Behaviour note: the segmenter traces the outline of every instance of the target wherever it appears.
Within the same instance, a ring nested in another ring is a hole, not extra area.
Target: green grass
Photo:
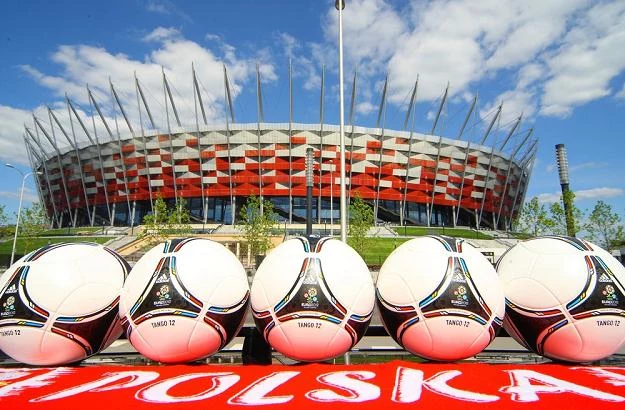
[[[41,232],[38,236],[60,236],[83,235],[87,235],[99,232],[102,232],[102,227],[80,227],[76,228],[70,228],[52,229],[46,230]]]
[[[412,226],[410,227],[397,227],[393,228],[397,234],[405,236],[422,236],[435,234],[438,235],[445,235],[453,237],[457,237],[471,239],[493,239],[493,237],[482,232],[468,229],[456,228],[429,227],[416,227]]]
[[[373,266],[380,266],[388,256],[394,249],[411,238],[384,238],[371,238],[370,246],[368,248],[363,258],[368,265]]]
[[[94,242],[102,244],[112,239],[112,237],[100,236],[79,236],[81,237],[65,238],[53,238],[55,237],[44,238],[38,237],[27,240],[18,237],[16,244],[16,254],[22,255],[46,245],[63,242]],[[0,254],[11,254],[13,240],[7,240],[3,242],[0,242]]]
[[[410,240],[409,236],[421,236],[435,234],[443,234],[443,228],[413,227],[406,227],[405,237],[390,238],[388,237],[378,237],[370,239],[370,244],[363,258],[368,266],[381,266],[391,252],[406,241]],[[444,228],[444,234],[450,236],[471,239],[492,239],[492,237],[483,233],[465,229]],[[394,228],[399,235],[404,235],[404,227],[399,228]]]
[[[518,232],[509,232],[509,235],[514,238],[523,240],[525,239],[529,239],[534,237],[534,235],[528,233]]]
[[[371,353],[360,351],[356,352],[350,352],[350,364],[361,364],[382,363],[386,363],[395,360],[401,360],[410,362],[423,363],[428,361],[424,359],[406,352],[398,351],[400,352]],[[332,360],[334,364],[345,364],[345,359],[343,355],[341,355]]]

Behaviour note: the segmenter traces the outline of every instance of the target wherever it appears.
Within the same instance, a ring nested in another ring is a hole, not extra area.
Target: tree
[[[366,251],[370,245],[372,238],[368,237],[368,231],[374,224],[374,218],[373,211],[369,205],[362,200],[359,196],[355,196],[351,201],[349,208],[348,244],[354,248],[363,258]]]
[[[186,200],[183,198],[178,198],[175,205],[172,209],[168,209],[167,222],[167,227],[169,232],[178,235],[183,235],[191,233],[191,227],[190,223],[191,221],[189,212],[186,206]]]
[[[240,217],[243,228],[245,240],[250,247],[252,255],[264,255],[272,247],[272,243],[270,239],[272,232],[276,227],[277,217],[273,210],[273,205],[270,201],[262,200],[263,208],[263,213],[260,209],[261,199],[256,196],[250,196],[240,210]]]
[[[8,218],[6,214],[5,207],[5,206],[0,204],[0,237],[7,236],[9,235],[9,230],[7,225],[8,223]]]
[[[186,235],[191,232],[190,217],[189,211],[186,207],[186,201],[182,198],[178,198],[175,205],[169,208],[163,198],[159,195],[154,202],[152,213],[144,216],[143,221],[144,229],[141,235],[150,238],[150,244],[162,242],[169,236],[176,235]]]
[[[31,249],[34,242],[35,237],[40,236],[46,227],[46,215],[44,209],[39,202],[33,202],[31,206],[22,209],[20,216],[19,230],[18,235],[23,238],[23,247],[22,251],[24,255]]]
[[[611,205],[599,200],[589,216],[587,222],[584,227],[588,235],[588,239],[596,243],[608,251],[613,250],[617,244],[625,239],[625,235],[619,215],[613,211]]]
[[[529,234],[536,236],[543,235],[550,232],[554,225],[554,221],[548,217],[548,213],[544,204],[540,204],[537,197],[534,197],[522,207],[521,211],[515,225],[517,231]]]
[[[553,221],[553,225],[551,229],[553,234],[560,235],[567,235],[567,223],[565,211],[561,201],[557,202],[554,202],[550,207],[551,220]],[[571,191],[567,191],[561,199],[562,200],[566,199],[569,201],[573,226],[575,235],[582,230],[582,226],[583,212],[575,206],[574,202],[575,194]]]
[[[166,235],[168,216],[167,204],[159,194],[153,204],[153,213],[144,216],[143,221],[144,229],[141,236],[148,237],[151,244],[161,242],[163,241]]]

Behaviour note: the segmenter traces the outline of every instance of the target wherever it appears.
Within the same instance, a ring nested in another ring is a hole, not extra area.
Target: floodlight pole
[[[28,177],[33,174],[33,172],[29,172],[25,174],[20,170],[11,164],[6,164],[4,165],[15,170],[22,175],[22,181],[20,193],[18,211],[16,221],[14,236],[10,261],[10,265],[13,265],[15,253],[17,236],[18,234],[19,224],[21,212],[25,182]]]
[[[313,179],[314,178],[313,173],[313,148],[307,148],[306,153],[305,169],[306,181],[307,200],[306,217],[306,237],[310,237],[312,234],[312,201]]]
[[[335,0],[335,6],[339,13],[339,96],[340,118],[340,214],[341,236],[341,241],[347,243],[347,214],[346,191],[345,154],[344,116],[344,103],[343,74],[343,16],[342,12],[345,7],[345,0]]]
[[[558,144],[555,146],[556,150],[556,156],[563,201],[563,205],[565,214],[566,227],[568,236],[575,237],[575,231],[574,220],[572,212],[571,195],[569,184],[569,175],[567,153],[564,144]]]

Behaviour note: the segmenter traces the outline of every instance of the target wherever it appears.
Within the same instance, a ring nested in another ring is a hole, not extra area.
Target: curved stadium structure
[[[90,90],[89,95],[107,132],[104,138],[82,121],[71,102],[67,100],[71,128],[63,124],[51,110],[48,124],[35,118],[34,130],[26,129],[25,140],[33,169],[41,172],[37,179],[40,198],[55,225],[137,224],[150,212],[157,195],[171,202],[183,197],[195,222],[231,223],[238,218],[238,209],[251,194],[271,200],[281,220],[303,223],[306,209],[305,160],[307,147],[314,149],[314,222],[338,221],[340,159],[338,126],[325,124],[269,123],[260,122],[248,124],[234,123],[232,108],[224,126],[197,125],[188,129],[181,127],[170,93],[169,99],[179,127],[165,132],[133,128],[112,85],[111,92],[130,130],[125,136],[112,132]],[[522,142],[505,153],[504,148],[517,129],[521,118],[511,128],[504,142],[497,147],[483,145],[501,110],[501,106],[480,143],[413,132],[351,126],[345,126],[347,192],[348,198],[358,195],[372,205],[377,220],[409,225],[462,226],[507,229],[523,202],[536,150],[536,140],[530,141],[532,130],[521,136]],[[153,122],[149,108],[137,80],[137,102],[140,97],[144,107],[138,111]],[[87,135],[87,141],[77,144],[74,126]],[[232,106],[226,77],[226,101]],[[196,93],[196,103],[203,104],[200,94]],[[51,149],[43,148],[44,139],[48,141]],[[68,145],[62,146],[57,141],[67,140]],[[414,102],[414,93],[407,119]]]

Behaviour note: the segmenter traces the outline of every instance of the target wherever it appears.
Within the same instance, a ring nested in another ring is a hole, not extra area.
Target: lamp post
[[[345,158],[345,146],[344,123],[344,99],[343,76],[343,29],[342,12],[345,7],[345,0],[335,0],[335,7],[338,11],[339,15],[339,95],[340,117],[340,214],[341,236],[341,241],[347,243],[347,214],[346,191]]]
[[[330,236],[333,236],[333,194],[334,174],[333,176],[334,168],[334,160],[330,160],[331,167],[330,174],[331,178],[330,183],[330,225],[331,223],[330,232]]]
[[[134,233],[134,223],[136,207],[136,200],[134,200],[132,205],[132,209],[130,218],[131,226],[131,235],[135,234]]]
[[[22,182],[20,192],[18,211],[17,216],[14,235],[10,263],[11,266],[14,261],[15,252],[20,218],[21,211],[23,198],[23,194],[25,185],[26,178],[33,174],[33,172],[29,172],[25,174],[20,170],[11,164],[6,163],[8,164],[4,165],[15,170],[22,175]],[[37,174],[41,174],[39,171]]]

